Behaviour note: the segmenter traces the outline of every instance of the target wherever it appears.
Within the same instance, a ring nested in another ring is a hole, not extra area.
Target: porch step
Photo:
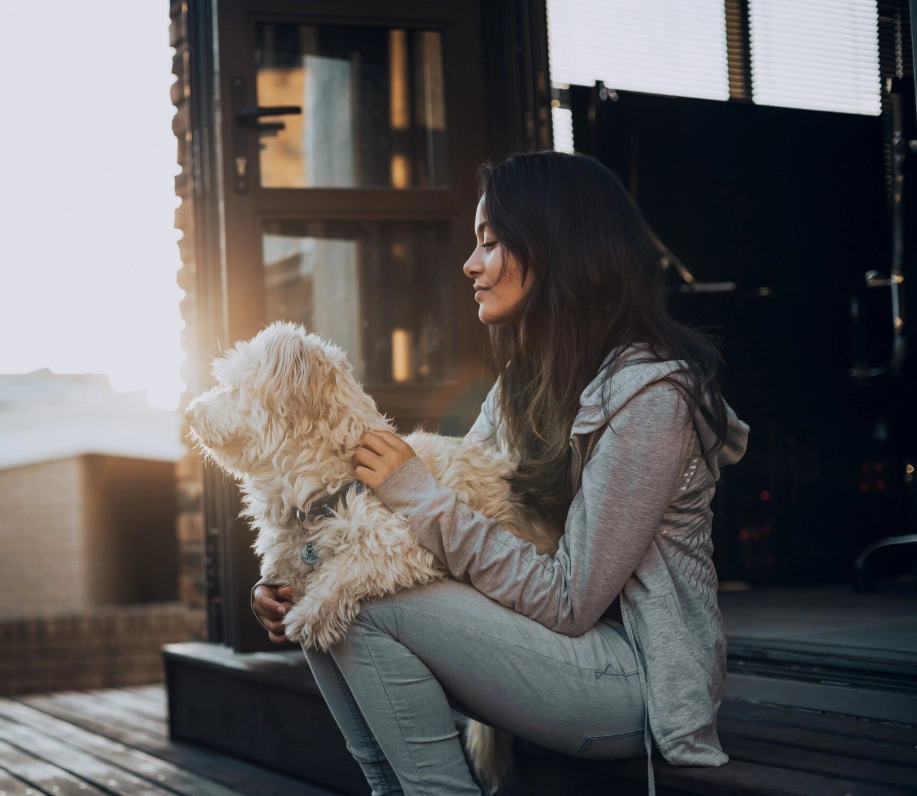
[[[728,641],[729,656],[728,667],[731,673],[769,677],[829,685],[917,695],[917,652],[901,649],[862,648],[844,644],[832,644],[787,639],[757,638],[730,635]]]
[[[653,762],[659,796],[846,796],[917,796],[917,713],[906,723],[894,723],[796,707],[759,703],[751,683],[745,683],[744,699],[727,698],[721,709],[720,736],[732,762],[722,768],[677,768],[656,757]],[[365,794],[369,792],[324,703],[301,652],[236,654],[226,648],[207,644],[181,644],[164,647],[170,708],[171,738],[204,744],[348,794]],[[507,788],[506,796],[604,796],[610,794],[646,794],[647,760],[587,761],[555,753],[517,740],[514,782]],[[764,687],[769,679],[739,675]],[[801,683],[811,689],[824,685]]]

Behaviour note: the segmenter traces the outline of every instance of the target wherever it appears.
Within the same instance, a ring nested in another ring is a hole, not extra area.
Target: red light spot
[[[874,462],[873,467],[874,471],[878,472],[882,470],[883,468],[883,463],[881,462]]]
[[[739,538],[742,540],[746,540],[748,539],[750,534],[749,534],[748,530],[744,529],[742,529],[739,533]]]
[[[877,480],[875,483],[875,487],[877,491],[884,491],[886,487],[885,481],[881,480]]]
[[[766,501],[770,499],[771,496],[769,492],[765,490],[761,492],[761,497],[762,501]]]
[[[860,482],[859,487],[859,488],[861,492],[865,492],[869,490],[869,485],[865,482]]]
[[[762,527],[762,535],[769,535],[771,532],[771,528],[769,524],[764,524]]]

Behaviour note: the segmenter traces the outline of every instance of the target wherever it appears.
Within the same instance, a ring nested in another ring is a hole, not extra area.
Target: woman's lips
[[[486,288],[478,288],[475,293],[474,297],[476,301],[480,301],[484,294],[490,289]]]

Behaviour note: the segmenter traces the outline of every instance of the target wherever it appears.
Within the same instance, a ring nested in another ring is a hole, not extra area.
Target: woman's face
[[[517,320],[521,309],[521,301],[531,287],[533,280],[530,274],[523,285],[521,267],[515,258],[503,249],[484,217],[484,197],[478,203],[474,220],[476,241],[476,248],[463,267],[463,273],[474,281],[475,299],[479,305],[478,317],[485,325],[511,323]],[[504,259],[506,264],[504,272]]]

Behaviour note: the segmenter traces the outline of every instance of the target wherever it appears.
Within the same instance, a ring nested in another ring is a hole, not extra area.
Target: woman
[[[721,466],[738,461],[745,449],[747,429],[726,406],[716,380],[718,356],[712,344],[667,315],[656,241],[634,203],[611,171],[586,156],[544,152],[520,155],[481,170],[481,198],[475,217],[476,246],[463,271],[473,282],[480,320],[489,325],[496,363],[505,363],[469,435],[515,453],[520,464],[512,486],[542,513],[564,523],[565,533],[555,556],[538,555],[532,546],[458,503],[454,492],[438,485],[407,444],[395,435],[367,435],[354,459],[356,477],[370,486],[390,509],[405,514],[419,538],[449,570],[455,579],[388,597],[366,606],[345,641],[327,653],[306,651],[314,675],[354,755],[376,794],[479,794],[461,750],[450,706],[529,741],[570,755],[607,759],[649,754],[653,738],[668,762],[685,765],[720,765],[727,761],[716,735],[716,713],[723,696],[726,654],[710,540],[710,503]],[[282,619],[289,591],[263,584],[254,591],[253,608],[274,641],[283,642]]]

